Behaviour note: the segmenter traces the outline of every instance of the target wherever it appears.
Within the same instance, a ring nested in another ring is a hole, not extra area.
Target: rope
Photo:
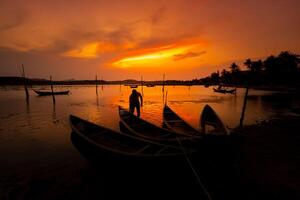
[[[200,179],[200,178],[194,167],[192,163],[188,157],[188,156],[179,138],[177,136],[176,138],[183,152],[187,162],[188,162],[189,166],[194,174],[201,188],[205,193],[208,199],[211,200],[212,200],[211,196]]]

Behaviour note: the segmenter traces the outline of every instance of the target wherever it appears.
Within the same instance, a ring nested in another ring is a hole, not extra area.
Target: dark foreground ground
[[[267,122],[263,122],[258,125],[248,126],[237,132],[243,136],[240,151],[240,155],[237,161],[236,169],[240,179],[243,199],[300,199],[300,130],[300,117],[291,117],[286,119],[276,120],[272,120]]]
[[[225,144],[230,145],[228,150],[220,149],[216,146],[204,148],[197,160],[191,159],[192,163],[200,177],[201,183],[198,182],[187,161],[183,158],[182,162],[167,169],[163,166],[159,166],[136,170],[124,169],[120,166],[112,165],[106,168],[90,165],[83,159],[66,161],[62,163],[55,163],[51,166],[43,167],[39,170],[32,171],[24,169],[24,173],[13,177],[1,178],[0,199],[109,199],[122,198],[131,199],[160,198],[173,199],[266,199],[300,199],[300,149],[300,138],[299,134],[300,122],[299,116],[287,119],[275,120],[245,127],[241,130],[235,130],[232,142]],[[203,188],[207,190],[209,197]]]

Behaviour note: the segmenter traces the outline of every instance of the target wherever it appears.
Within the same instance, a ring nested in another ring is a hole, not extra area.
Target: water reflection
[[[50,171],[49,166],[55,169],[57,163],[65,164],[64,162],[78,160],[82,161],[80,156],[70,142],[70,129],[68,118],[70,114],[76,115],[82,118],[107,127],[112,129],[119,130],[119,124],[118,105],[128,108],[128,100],[132,89],[126,86],[114,85],[107,85],[102,91],[95,95],[95,86],[56,86],[71,91],[70,95],[57,96],[54,102],[51,96],[41,97],[37,96],[31,91],[30,99],[26,100],[23,87],[10,87],[0,88],[0,156],[2,160],[0,167],[0,172],[7,174],[7,176],[14,174],[22,176],[37,169],[44,167],[46,172]],[[238,89],[236,95],[230,95],[214,93],[211,88],[205,88],[201,86],[165,86],[163,91],[162,86],[143,87],[144,99],[144,105],[141,111],[141,117],[159,126],[162,124],[162,108],[167,98],[168,105],[186,121],[196,128],[199,128],[199,120],[201,112],[204,106],[208,104],[212,107],[227,126],[232,127],[236,127],[239,123],[243,101],[244,89]],[[249,97],[245,114],[245,120],[244,124],[252,124],[259,120],[266,120],[275,117],[283,117],[290,114],[290,109],[299,107],[300,97],[297,95],[264,91],[250,90]],[[141,92],[141,86],[136,89]]]
[[[59,86],[72,92],[69,96],[56,96],[56,101],[50,97],[40,97],[33,94],[27,102],[22,90],[15,87],[0,90],[0,97],[1,107],[0,116],[3,117],[12,114],[7,120],[12,121],[3,121],[2,124],[12,124],[17,128],[19,123],[14,116],[17,115],[24,117],[23,121],[27,121],[26,118],[33,118],[32,123],[40,126],[42,123],[41,129],[47,134],[47,126],[49,126],[49,116],[54,121],[61,119],[67,124],[69,114],[74,114],[85,119],[107,126],[113,129],[119,130],[117,106],[120,105],[127,108],[129,104],[128,99],[131,92],[131,87],[116,85],[117,86],[108,85],[106,90],[95,92],[95,86]],[[215,93],[209,88],[205,88],[201,86],[163,86],[158,86],[154,87],[144,87],[144,105],[141,110],[141,117],[157,125],[162,125],[162,110],[163,106],[166,101],[171,108],[195,128],[199,128],[199,122],[200,114],[204,106],[208,103],[215,110],[226,125],[232,128],[238,125],[242,109],[243,101],[244,89],[238,89],[236,95],[231,95]],[[244,124],[252,124],[258,121],[283,116],[290,113],[290,107],[299,103],[299,97],[288,94],[263,91],[250,90],[245,116],[245,120]],[[26,116],[22,115],[22,110],[25,110]],[[138,86],[137,90],[141,92],[142,88]],[[59,106],[59,113],[56,111]]]
[[[99,102],[98,91],[96,94],[96,103],[98,109],[99,107]]]
[[[30,114],[30,102],[29,98],[26,98],[26,113],[29,114]]]
[[[56,110],[56,103],[54,100],[53,102],[52,106],[53,104],[52,115],[52,119],[53,123],[57,123],[57,119]]]

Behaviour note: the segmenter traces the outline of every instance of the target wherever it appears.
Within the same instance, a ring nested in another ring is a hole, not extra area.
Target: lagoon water
[[[30,99],[26,101],[23,87],[15,86],[0,87],[0,163],[0,199],[16,195],[21,197],[37,187],[39,192],[41,186],[48,187],[47,192],[68,190],[70,183],[83,182],[86,176],[85,161],[73,146],[70,140],[71,131],[68,120],[70,114],[76,115],[82,118],[118,131],[119,127],[118,104],[128,109],[128,98],[131,92],[131,87],[116,85],[98,86],[98,94],[97,96],[95,86],[55,86],[55,90],[71,90],[70,95],[57,96],[54,104],[51,96],[40,97],[30,90]],[[136,89],[144,94],[144,105],[141,111],[141,117],[159,126],[162,126],[162,116],[163,100],[166,99],[170,107],[195,128],[199,128],[199,120],[202,109],[207,104],[213,107],[226,126],[234,129],[239,123],[245,89],[237,89],[237,95],[213,93],[212,88],[205,88],[201,86],[168,86],[164,88],[167,94],[163,95],[161,86],[140,88]],[[245,124],[254,124],[259,121],[283,117],[287,115],[293,115],[290,108],[297,105],[300,99],[284,93],[256,90],[250,90],[245,117]],[[48,88],[44,86],[34,86],[34,89]]]

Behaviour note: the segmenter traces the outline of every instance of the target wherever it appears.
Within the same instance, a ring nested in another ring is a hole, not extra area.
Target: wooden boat
[[[165,105],[163,111],[163,121],[165,126],[169,129],[181,134],[189,135],[193,136],[196,135],[200,135],[201,133],[190,125],[174,112],[169,106]]]
[[[214,92],[223,93],[223,94],[227,93],[234,94],[236,91],[236,89],[231,89],[217,88],[213,88]]]
[[[71,134],[71,141],[75,148],[87,159],[88,163],[92,164],[90,170],[96,170],[92,175],[97,177],[97,175],[104,180],[108,190],[109,198],[116,191],[122,191],[122,196],[135,197],[132,193],[132,188],[138,189],[138,195],[140,199],[140,192],[147,193],[151,187],[152,193],[160,196],[163,194],[169,197],[175,189],[182,192],[176,193],[176,196],[182,193],[186,198],[186,194],[194,191],[204,199],[206,197],[204,192],[200,190],[197,184],[194,184],[195,178],[188,167],[185,156],[193,157],[194,168],[198,167],[194,165],[204,166],[202,155],[205,157],[209,152],[204,151],[196,152],[187,151],[183,152],[182,148],[171,147],[166,145],[159,144],[124,134],[87,121],[71,115],[70,118],[70,124],[73,131]],[[212,145],[205,145],[210,147]]]
[[[210,126],[214,128],[213,132],[211,132],[212,134],[221,135],[227,135],[227,130],[221,120],[215,112],[209,105],[205,105],[200,118],[200,125],[202,133],[204,134],[208,133],[207,128],[206,126]]]
[[[161,144],[151,141],[136,137],[112,130],[107,128],[87,121],[75,116],[70,115],[70,123],[73,133],[72,137],[72,141],[74,145],[88,160],[97,161],[123,161],[133,161],[158,160],[162,159],[165,160],[172,159],[172,157],[183,156],[183,153],[181,149],[176,147]],[[192,153],[191,151],[187,151],[188,153]]]
[[[130,85],[130,88],[138,88],[138,85]]]
[[[138,117],[137,117],[129,112],[125,109],[119,106],[120,123],[120,127],[122,131],[123,132],[137,136],[143,138],[161,143],[177,146],[179,145],[178,140],[180,140],[185,147],[194,147],[194,142],[197,143],[199,139],[203,138],[200,136],[191,136],[180,133],[177,133],[173,131],[159,127]]]
[[[205,85],[204,83],[204,87],[208,88],[210,86],[207,82]]]
[[[155,85],[153,84],[147,84],[146,87],[155,87]]]
[[[41,96],[54,95],[68,95],[69,93],[68,89],[67,91],[54,91],[56,92],[48,91],[34,90],[33,90],[34,92]]]

